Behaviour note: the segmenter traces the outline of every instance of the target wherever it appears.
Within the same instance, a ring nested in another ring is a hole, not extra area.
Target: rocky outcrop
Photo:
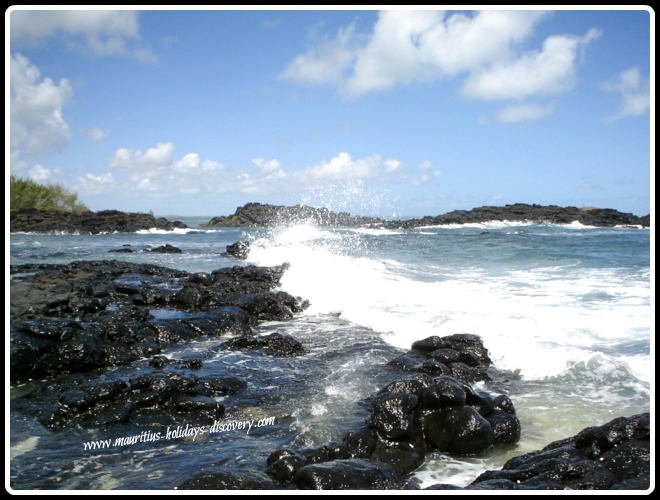
[[[127,213],[115,210],[76,213],[51,210],[26,209],[10,212],[10,232],[51,233],[56,232],[87,234],[122,232],[134,232],[142,230],[156,229],[165,230],[184,229],[189,227],[179,221],[173,221],[163,218],[157,218],[151,214],[139,213]]]
[[[650,415],[645,413],[629,417],[619,417],[601,426],[589,427],[570,438],[554,442],[540,450],[511,459],[498,471],[486,471],[465,489],[470,490],[646,490],[650,488],[651,466],[650,441]],[[427,489],[446,489],[446,485],[439,484]]]
[[[285,449],[274,452],[267,460],[268,474],[283,485],[291,485],[301,489],[382,489],[401,488],[406,476],[423,464],[427,452],[438,451],[461,455],[473,455],[482,453],[493,446],[516,443],[520,437],[521,428],[512,401],[506,395],[494,395],[484,391],[476,391],[467,383],[448,375],[433,376],[421,373],[391,383],[381,389],[370,401],[371,415],[366,425],[355,432],[347,434],[341,443],[329,443],[319,448],[304,450]],[[414,347],[423,351],[435,352],[440,349],[452,350],[450,346],[457,348],[456,357],[468,352],[485,363],[490,363],[487,352],[477,337],[472,335],[457,335],[445,338],[433,337],[416,343]]]
[[[443,337],[433,336],[413,343],[410,351],[390,361],[388,365],[406,372],[419,372],[434,376],[448,375],[467,383],[492,380],[488,370],[492,364],[488,353],[479,337],[471,334],[456,334]]]
[[[257,203],[249,203],[236,209],[235,213],[229,216],[216,216],[207,223],[207,227],[236,227],[269,226],[285,223],[286,224],[309,221],[319,225],[350,227],[363,226],[380,222],[379,219],[369,217],[353,216],[344,212],[333,212],[325,208],[314,208],[302,205],[292,206],[281,206]]]
[[[266,268],[253,266],[227,268],[208,273],[189,273],[146,264],[134,264],[117,261],[93,261],[59,265],[25,265],[12,267],[10,326],[10,374],[12,382],[124,365],[140,359],[158,355],[164,347],[179,342],[208,337],[232,337],[232,348],[260,349],[270,355],[299,355],[303,347],[285,336],[252,339],[252,327],[263,321],[279,321],[288,319],[305,308],[307,303],[282,291],[275,291],[283,272],[283,267]],[[182,313],[173,318],[155,318],[150,312],[159,308],[176,309]]]
[[[468,210],[458,210],[436,216],[430,216],[402,221],[394,221],[385,223],[385,227],[398,228],[409,228],[425,226],[455,224],[480,223],[499,221],[524,222],[543,224],[569,224],[575,222],[590,226],[603,227],[626,226],[650,226],[650,215],[641,217],[628,213],[623,213],[613,209],[562,207],[553,205],[545,206],[530,204],[517,203],[512,205],[498,206],[485,206]]]
[[[519,203],[502,206],[485,206],[468,210],[458,210],[436,216],[427,216],[398,221],[388,221],[379,218],[356,216],[352,216],[345,212],[336,213],[324,208],[314,208],[302,205],[294,206],[279,206],[256,203],[248,203],[242,207],[238,207],[233,215],[213,217],[206,225],[210,227],[235,227],[268,226],[310,221],[318,225],[349,227],[382,227],[394,229],[453,224],[481,223],[497,221],[525,222],[543,224],[568,224],[576,222],[589,226],[603,227],[626,226],[650,227],[650,215],[640,217],[629,213],[623,213],[613,209],[564,207],[552,205],[547,206]],[[228,253],[239,252],[236,256],[240,258],[240,247],[228,249]]]

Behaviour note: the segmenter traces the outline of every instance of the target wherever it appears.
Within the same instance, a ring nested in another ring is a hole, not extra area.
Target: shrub
[[[40,184],[32,180],[19,178],[12,175],[10,179],[10,210],[31,209],[68,211],[77,213],[90,210],[84,203],[78,201],[78,197],[76,193],[71,192],[59,184]]]

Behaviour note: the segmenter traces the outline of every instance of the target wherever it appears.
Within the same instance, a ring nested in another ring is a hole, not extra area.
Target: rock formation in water
[[[344,212],[336,213],[323,208],[319,209],[301,205],[295,206],[279,206],[256,203],[249,203],[242,207],[238,207],[233,215],[215,217],[208,222],[208,227],[236,227],[269,226],[285,223],[289,224],[307,221],[320,225],[347,227],[365,227],[410,228],[438,225],[476,223],[499,221],[526,222],[544,224],[568,224],[576,222],[589,226],[605,227],[624,226],[650,226],[650,215],[641,217],[628,213],[623,213],[612,209],[547,206],[520,203],[502,206],[486,206],[468,210],[459,210],[436,216],[427,216],[398,221],[387,221],[383,219],[371,217],[352,216]]]
[[[127,213],[115,210],[108,210],[96,212],[84,212],[76,213],[52,210],[25,209],[10,212],[10,232],[19,232],[48,233],[57,232],[87,234],[122,232],[134,232],[142,230],[157,229],[170,231],[176,229],[184,229],[189,227],[179,221],[173,221],[163,218],[156,218],[153,214],[137,213]]]

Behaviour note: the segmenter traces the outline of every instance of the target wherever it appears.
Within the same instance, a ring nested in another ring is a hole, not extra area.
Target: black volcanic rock
[[[170,344],[207,337],[237,336],[246,340],[245,348],[258,349],[278,355],[295,355],[302,352],[302,346],[296,340],[277,334],[253,340],[251,327],[262,321],[284,320],[303,310],[307,303],[276,289],[284,268],[248,266],[221,269],[209,274],[193,274],[148,264],[135,264],[118,261],[90,261],[59,265],[33,265],[11,266],[11,272],[22,275],[12,280],[10,291],[10,374],[12,383],[62,374],[84,372],[127,364],[143,358],[152,358]],[[150,312],[157,308],[179,309],[179,316],[172,318],[155,318]],[[195,369],[194,363],[187,368]]]
[[[88,234],[93,234],[119,232],[135,232],[141,230],[156,229],[165,230],[184,229],[189,227],[179,221],[173,221],[163,218],[156,218],[152,214],[138,213],[127,213],[115,210],[108,210],[96,212],[87,211],[79,213],[51,210],[26,209],[10,212],[10,232],[24,232],[43,233],[58,232]]]
[[[399,221],[388,221],[378,218],[351,215],[344,212],[333,212],[324,208],[314,208],[302,205],[292,206],[281,206],[257,203],[250,203],[238,208],[233,215],[213,217],[206,225],[210,227],[236,227],[269,226],[281,224],[310,221],[318,225],[350,227],[382,227],[396,229],[436,225],[478,223],[498,221],[526,222],[544,224],[567,224],[579,222],[585,225],[601,227],[628,226],[650,227],[650,214],[642,217],[627,213],[623,213],[616,210],[586,207],[582,208],[518,203],[504,206],[485,206],[468,210],[458,210],[436,216],[428,216]],[[242,247],[228,248],[228,252],[240,258]]]
[[[573,437],[551,443],[543,449],[510,459],[499,471],[488,471],[480,475],[467,489],[496,489],[541,490],[561,489],[578,490],[642,490],[650,488],[650,415],[645,413],[629,417],[619,417],[601,426],[586,428]]]
[[[517,203],[512,205],[498,206],[485,206],[468,210],[458,210],[436,216],[430,216],[402,221],[391,221],[384,224],[387,228],[411,228],[423,226],[454,224],[483,223],[497,221],[526,222],[544,224],[569,224],[577,221],[585,225],[601,227],[628,226],[639,226],[648,227],[650,223],[650,216],[639,217],[629,213],[623,213],[613,209],[562,207],[553,205],[545,206],[530,204]]]
[[[310,221],[319,225],[353,227],[381,223],[379,219],[370,217],[352,216],[344,212],[333,212],[325,208],[314,208],[302,205],[292,206],[281,206],[257,203],[248,203],[242,207],[238,207],[233,215],[215,217],[207,223],[207,227],[235,227],[268,226],[284,223],[290,223]]]
[[[400,487],[408,474],[422,465],[427,452],[437,451],[463,455],[477,455],[496,445],[511,445],[520,439],[520,424],[510,399],[505,395],[494,396],[484,391],[475,392],[468,384],[449,376],[433,377],[422,373],[392,382],[381,389],[370,401],[371,415],[364,426],[356,432],[347,434],[341,443],[328,443],[316,449],[308,450],[281,449],[271,454],[267,460],[268,474],[284,486],[292,483],[299,488],[376,489],[383,487]],[[374,485],[362,481],[366,470],[374,479]],[[383,467],[387,472],[387,486],[381,484]],[[637,467],[626,454],[627,461],[622,467]],[[432,338],[427,344],[442,344],[438,338]],[[469,336],[470,343],[476,340],[476,336]]]

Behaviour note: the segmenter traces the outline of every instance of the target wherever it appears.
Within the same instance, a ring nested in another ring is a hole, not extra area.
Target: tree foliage
[[[57,210],[73,212],[77,213],[89,210],[85,204],[79,201],[77,194],[70,191],[59,184],[40,184],[32,180],[19,178],[12,175],[10,179],[10,210],[15,210],[26,209]]]

